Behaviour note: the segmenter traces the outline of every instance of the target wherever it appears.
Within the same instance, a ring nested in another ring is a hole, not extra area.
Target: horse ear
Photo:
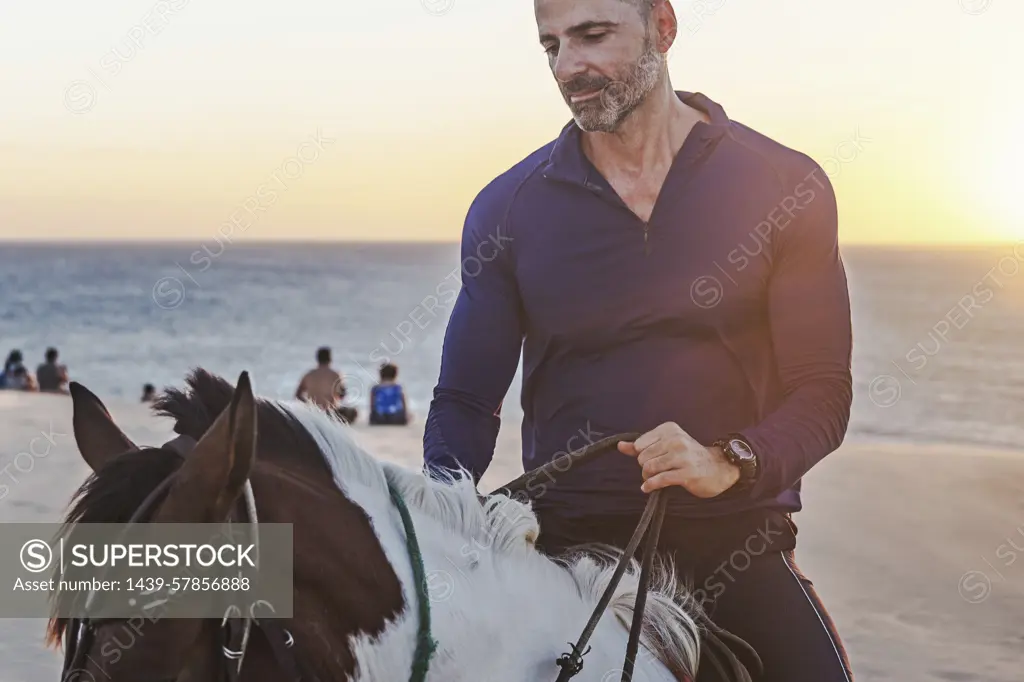
[[[73,431],[76,443],[83,458],[93,471],[97,471],[109,461],[129,450],[136,450],[137,446],[128,438],[114,422],[110,414],[98,397],[78,382],[70,382],[69,387],[73,405]]]
[[[257,425],[255,400],[248,372],[243,372],[240,376],[229,406],[225,408],[198,442],[176,475],[176,480],[155,520],[159,522],[220,522],[225,520],[249,476],[255,457]]]

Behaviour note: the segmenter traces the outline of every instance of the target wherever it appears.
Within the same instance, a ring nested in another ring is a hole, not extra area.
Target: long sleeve
[[[805,178],[803,198],[813,195],[778,232],[773,247],[774,259],[768,297],[772,340],[784,399],[762,422],[741,432],[757,453],[761,468],[758,484],[749,493],[757,498],[773,497],[792,486],[818,462],[842,443],[848,424],[852,399],[851,355],[852,339],[849,295],[846,276],[838,246],[838,221],[835,194],[824,172],[819,168]]]
[[[424,434],[424,464],[429,469],[468,469],[478,482],[492,460],[500,422],[498,411],[517,369],[523,340],[521,304],[512,263],[512,240],[498,211],[478,197],[467,216],[463,232],[461,255],[461,285],[444,338],[439,379],[433,394]]]

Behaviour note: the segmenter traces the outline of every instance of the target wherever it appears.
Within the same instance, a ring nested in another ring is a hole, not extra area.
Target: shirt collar
[[[582,131],[572,118],[563,128],[553,146],[547,163],[541,172],[545,178],[563,180],[583,185],[587,184],[592,165],[583,152],[581,144]],[[677,96],[686,104],[706,114],[710,118],[710,123],[698,122],[691,134],[699,134],[705,143],[719,138],[729,133],[731,123],[722,106],[699,92],[676,91]]]

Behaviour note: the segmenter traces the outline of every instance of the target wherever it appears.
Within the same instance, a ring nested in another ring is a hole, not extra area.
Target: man
[[[824,171],[810,159],[728,118],[722,107],[704,95],[673,91],[664,59],[676,36],[677,22],[669,0],[534,0],[540,40],[573,119],[554,140],[490,183],[469,208],[463,235],[463,284],[451,316],[424,439],[426,466],[439,469],[465,467],[479,480],[493,456],[501,403],[523,354],[523,465],[528,471],[564,452],[616,433],[641,431],[641,438],[531,488],[541,527],[540,547],[553,553],[590,540],[625,545],[652,490],[666,488],[670,503],[659,549],[670,554],[715,623],[747,641],[763,659],[766,680],[828,682],[852,680],[844,650],[820,601],[793,561],[796,530],[788,514],[800,510],[800,478],[843,441],[852,400],[850,311],[847,284],[838,248],[836,199]],[[698,681],[718,679],[709,665],[702,665]]]
[[[36,377],[40,391],[49,392],[67,393],[68,375],[66,366],[57,364],[59,354],[57,348],[49,347],[45,354],[45,362],[37,367]]]
[[[331,349],[327,347],[320,347],[316,352],[317,367],[307,372],[300,381],[295,394],[296,398],[303,401],[307,400],[326,410],[334,411],[345,421],[350,423],[354,421],[358,412],[353,408],[340,405],[339,402],[346,394],[342,376],[331,367],[332,359]]]

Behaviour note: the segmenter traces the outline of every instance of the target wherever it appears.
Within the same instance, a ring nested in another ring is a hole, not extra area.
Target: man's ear
[[[193,523],[218,523],[224,521],[241,492],[254,463],[256,446],[256,404],[248,374],[244,371],[240,376],[229,406],[225,408],[189,454],[176,475],[176,479],[154,520],[158,522]]]
[[[117,426],[108,411],[98,397],[78,382],[70,382],[69,387],[73,405],[73,431],[77,446],[83,458],[94,472],[103,467],[107,462],[128,451],[139,449]]]
[[[656,26],[656,38],[655,45],[664,57],[678,38],[678,20],[673,6],[669,0],[653,0],[651,14]]]

